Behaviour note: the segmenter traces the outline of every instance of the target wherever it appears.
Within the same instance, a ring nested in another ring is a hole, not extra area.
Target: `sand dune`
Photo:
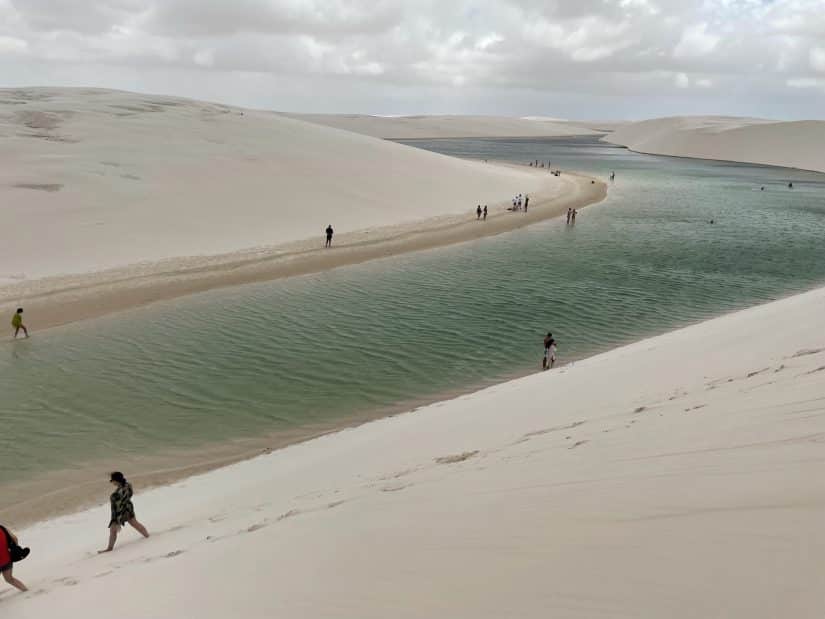
[[[825,339],[820,328],[825,288],[653,338],[565,367],[291,447],[136,497],[138,515],[155,533],[146,541],[127,531],[115,553],[98,557],[93,552],[105,542],[106,506],[36,526],[20,535],[34,552],[15,572],[32,586],[33,594],[2,593],[0,603],[4,618],[81,617],[251,617],[566,617],[821,617],[823,612],[821,556],[825,550],[825,484],[822,480],[822,445],[825,437]],[[101,501],[109,489],[101,482]]]
[[[605,140],[644,153],[744,162],[795,168],[825,172],[825,150],[821,147],[825,139],[825,121],[811,121],[779,122],[760,119],[727,117],[674,117],[648,120],[617,127]]]
[[[582,189],[591,179],[554,177],[545,171],[454,158],[274,114],[175,98],[90,89],[0,89],[0,207],[4,223],[0,230],[0,310],[25,303],[30,322],[40,327],[94,315],[88,311],[72,314],[57,293],[71,291],[72,301],[101,309],[115,309],[206,288],[318,270],[398,252],[463,240],[524,225],[528,219],[498,219],[486,229],[461,230],[456,226],[473,217],[476,204],[489,204],[494,219],[518,192],[533,196],[533,216],[550,217],[563,206],[580,206],[603,198],[604,185]],[[336,229],[334,254],[322,257],[323,231],[329,223]],[[115,300],[99,299],[101,289]],[[38,304],[53,313],[41,315]]]
[[[517,193],[544,192],[551,196],[562,189],[556,178],[523,170],[460,160],[272,114],[180,99],[98,90],[66,89],[0,90],[0,201],[4,223],[0,231],[0,284],[61,274],[78,273],[183,256],[213,255],[319,237],[329,222],[341,233],[402,224],[434,217],[471,211],[477,203],[501,204]]]
[[[582,124],[572,123],[566,121],[541,117],[509,118],[511,117],[432,115],[389,117],[383,116],[335,114],[284,114],[289,117],[370,136],[389,139],[459,138],[480,137],[556,137],[578,135],[594,135],[599,133]]]

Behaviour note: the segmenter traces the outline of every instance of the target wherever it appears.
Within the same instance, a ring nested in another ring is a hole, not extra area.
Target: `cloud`
[[[810,61],[810,65],[813,70],[821,73],[825,73],[825,48],[821,47],[812,47],[809,53]]]
[[[674,57],[681,58],[703,56],[709,54],[715,49],[719,42],[721,37],[707,32],[708,24],[704,23],[700,23],[686,28],[683,32],[681,37],[674,50]]]
[[[0,67],[5,85],[82,83],[226,100],[263,107],[335,110],[393,113],[443,110],[525,114],[606,116],[622,109],[634,114],[641,99],[662,92],[676,92],[688,111],[692,101],[756,115],[769,105],[781,105],[803,80],[815,79],[825,73],[825,0],[451,0],[30,0],[0,0]],[[813,92],[804,110],[825,109],[824,102]]]

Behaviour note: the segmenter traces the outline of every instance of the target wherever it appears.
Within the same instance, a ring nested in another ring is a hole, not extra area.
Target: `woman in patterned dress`
[[[116,490],[110,495],[111,517],[109,525],[109,542],[106,549],[99,551],[101,553],[113,551],[120,528],[127,523],[137,530],[143,537],[148,538],[149,534],[145,527],[136,519],[133,504],[131,500],[133,493],[132,486],[121,472],[112,472],[109,482],[117,486]]]

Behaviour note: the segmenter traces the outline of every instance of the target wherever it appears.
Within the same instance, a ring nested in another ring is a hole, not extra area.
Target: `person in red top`
[[[9,548],[12,542],[16,544],[18,539],[4,527],[0,526],[0,570],[6,582],[13,586],[19,590],[24,592],[28,590],[24,583],[17,579],[13,575],[13,564],[10,553]]]

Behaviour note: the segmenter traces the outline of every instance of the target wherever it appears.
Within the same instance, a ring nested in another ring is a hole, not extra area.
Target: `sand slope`
[[[0,225],[0,285],[68,273],[78,273],[183,256],[212,255],[312,238],[322,239],[323,229],[331,222],[339,233],[393,225],[473,210],[478,202],[492,205],[509,200],[514,194],[544,191],[549,196],[563,187],[554,177],[452,158],[272,114],[174,98],[98,90],[70,89],[0,89]]]
[[[388,117],[365,115],[325,114],[284,114],[289,117],[370,136],[391,139],[451,138],[486,137],[556,137],[578,135],[594,135],[599,133],[585,126],[560,120],[541,117],[512,118],[508,117],[478,116],[434,115]]]
[[[735,161],[788,167],[825,172],[825,149],[821,146],[825,140],[825,121],[810,121],[778,122],[759,119],[728,117],[673,117],[648,120],[617,127],[605,140],[644,153]]]
[[[299,445],[136,497],[138,514],[156,534],[148,542],[127,531],[116,553],[100,557],[93,554],[105,539],[106,507],[36,526],[21,537],[35,551],[15,572],[37,592],[0,595],[0,612],[8,619],[39,618],[57,615],[92,619],[114,617],[361,617],[538,617],[674,617],[816,618],[824,613],[825,489],[822,448],[825,437],[825,337],[822,330],[823,289],[646,340],[555,371],[543,373]],[[101,500],[109,491],[101,480]]]

